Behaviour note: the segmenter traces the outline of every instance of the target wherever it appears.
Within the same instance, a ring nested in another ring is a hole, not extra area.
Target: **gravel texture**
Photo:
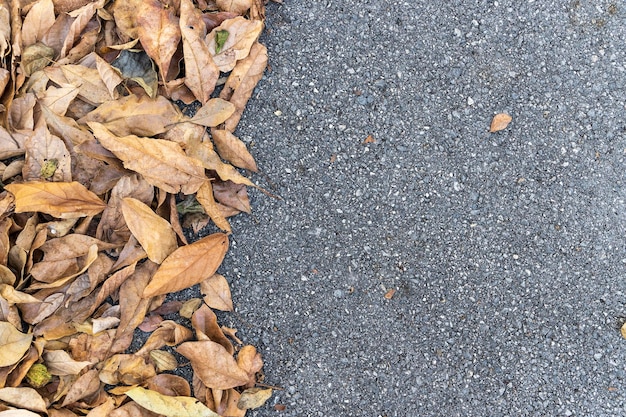
[[[626,416],[626,343],[618,331],[626,312],[626,164],[626,4],[618,1],[453,0],[441,1],[349,0],[287,1],[269,5],[265,43],[269,50],[271,69],[260,83],[236,133],[248,144],[264,174],[252,178],[284,199],[276,200],[251,190],[254,215],[235,217],[231,249],[221,270],[231,283],[237,313],[220,315],[223,324],[236,326],[242,339],[257,346],[265,357],[266,383],[285,388],[249,416]],[[499,112],[511,113],[513,121],[505,131],[488,134],[490,119]],[[390,300],[383,297],[389,288],[397,291]],[[274,411],[275,403],[287,406],[283,412]],[[370,134],[376,142],[362,143]]]

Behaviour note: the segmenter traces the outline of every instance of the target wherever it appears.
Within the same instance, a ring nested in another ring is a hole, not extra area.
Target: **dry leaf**
[[[258,172],[258,169],[254,160],[254,159],[247,149],[246,145],[238,138],[229,131],[225,130],[212,129],[211,134],[217,150],[221,157],[237,167],[247,169],[254,172]]]
[[[232,12],[240,15],[244,15],[250,8],[252,4],[252,0],[216,0],[216,3],[220,10],[227,12]]]
[[[0,322],[0,367],[13,365],[18,362],[27,351],[33,338],[32,333],[22,333],[10,323],[4,322]]]
[[[512,117],[509,115],[504,113],[500,113],[495,116],[492,120],[490,128],[490,132],[492,133],[505,129],[509,124],[512,120]]]
[[[42,357],[49,373],[53,375],[78,375],[82,369],[92,364],[87,361],[75,361],[65,350],[52,350],[44,353]]]
[[[229,76],[225,85],[220,94],[220,98],[230,101],[236,108],[235,112],[225,122],[224,129],[233,132],[238,124],[246,105],[252,94],[255,87],[262,77],[268,62],[268,56],[266,47],[257,42],[251,48],[249,55],[241,61],[239,61]]]
[[[204,211],[208,214],[215,224],[217,226],[224,231],[228,233],[232,232],[229,222],[220,210],[218,205],[215,201],[212,186],[210,181],[206,181],[200,188],[197,193],[196,196],[197,201],[201,204]]]
[[[179,26],[179,20],[175,13],[174,8],[165,5],[157,0],[143,0],[135,15],[137,34],[144,49],[147,53],[157,64],[161,72],[163,80],[168,81],[170,62],[177,48],[181,38]]]
[[[210,53],[213,55],[213,60],[221,72],[228,72],[232,70],[238,61],[247,57],[253,44],[257,39],[263,28],[263,22],[259,20],[248,20],[240,16],[232,19],[225,20],[222,24],[209,33],[206,39]],[[217,37],[220,32],[227,32],[227,38],[217,53]]]
[[[23,408],[39,412],[46,412],[47,408],[46,403],[39,393],[35,389],[27,387],[19,387],[13,388],[8,387],[4,388],[0,388],[0,400],[17,407]]]
[[[83,124],[90,122],[96,122],[100,123],[116,136],[136,135],[141,136],[153,136],[165,132],[168,126],[172,125],[181,120],[182,116],[179,110],[168,100],[161,96],[154,99],[144,96],[130,95],[114,101],[107,101],[78,121]]]
[[[215,127],[226,121],[235,111],[235,106],[231,103],[220,98],[214,98],[209,100],[199,109],[190,121],[197,124],[208,127]]]
[[[175,397],[163,395],[155,391],[148,390],[140,387],[136,387],[124,393],[138,404],[146,409],[158,414],[165,415],[169,417],[221,417],[211,410],[196,399],[191,397]]]
[[[270,388],[262,389],[264,388],[250,388],[243,391],[237,405],[238,408],[243,410],[252,409],[258,408],[264,405],[267,400],[271,397],[272,393],[272,389]]]
[[[128,197],[123,199],[122,204],[122,210],[126,223],[130,230],[146,252],[150,260],[159,264],[178,247],[177,242],[176,234],[169,223],[164,219],[156,214],[146,205],[140,201],[133,198]]]
[[[217,322],[217,318],[214,312],[210,308],[203,304],[193,315],[192,320],[192,325],[197,335],[197,340],[211,340],[221,345],[232,355],[234,352],[234,348],[231,342],[224,334]]]
[[[150,297],[171,292],[175,292],[199,283],[215,273],[222,261],[228,248],[228,235],[221,233],[215,233],[186,246],[180,247],[169,256],[161,265],[144,291],[143,297]]]
[[[185,67],[185,84],[193,93],[198,100],[203,104],[208,102],[214,89],[219,76],[220,71],[214,62],[211,53],[205,40],[206,34],[206,28],[200,10],[196,9],[190,0],[180,0],[180,28],[182,36]]]
[[[71,218],[98,215],[107,205],[95,195],[78,182],[57,182],[53,183],[49,182],[31,182],[20,184],[9,184],[4,187],[15,196],[16,213],[31,212],[43,212],[59,218]]]
[[[211,308],[223,311],[233,311],[233,306],[229,284],[223,276],[219,274],[215,274],[200,283],[200,290],[203,295],[204,302]]]
[[[159,374],[147,381],[146,388],[160,393],[164,395],[175,396],[191,396],[191,391],[188,381],[179,376],[168,374]]]
[[[144,138],[131,135],[118,138],[102,125],[91,121],[89,125],[100,143],[124,162],[124,167],[142,174],[146,181],[153,185],[171,193],[176,193],[181,191],[185,194],[191,194],[196,192],[205,180],[204,168],[197,160],[187,157],[178,144],[164,140]]]
[[[389,300],[392,299],[396,292],[396,290],[394,289],[390,289],[384,294],[384,298]]]
[[[238,363],[224,347],[217,343],[208,340],[204,341],[185,342],[178,347],[176,351],[190,360],[193,370],[207,387],[217,389],[227,389],[237,387],[246,384],[249,379],[248,374],[236,364]],[[207,361],[210,356],[213,360]]]

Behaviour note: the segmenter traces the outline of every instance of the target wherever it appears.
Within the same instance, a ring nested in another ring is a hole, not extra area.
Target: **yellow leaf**
[[[88,124],[101,144],[123,161],[125,168],[133,170],[141,174],[147,182],[170,193],[176,193],[181,191],[185,194],[194,194],[206,179],[203,166],[200,162],[185,155],[180,146],[176,143],[164,140],[139,137],[133,135],[118,137],[114,135],[100,123],[90,122]]]
[[[194,372],[207,387],[215,389],[227,389],[237,387],[246,384],[249,379],[247,372],[242,369],[238,366],[237,362],[227,350],[221,345],[212,341],[206,340],[202,341],[195,341],[182,343],[176,350],[176,351],[190,360]],[[211,357],[211,361],[206,359]]]
[[[46,412],[47,408],[46,404],[42,397],[35,389],[27,387],[11,388],[8,387],[0,389],[0,400],[17,407],[23,408],[39,412]]]
[[[162,263],[165,258],[175,251],[178,246],[175,232],[169,222],[159,216],[145,204],[138,200],[133,198],[127,197],[122,200],[122,212],[127,225],[134,236],[146,252],[150,260],[158,264]]]
[[[25,334],[16,329],[11,323],[5,322],[0,322],[0,367],[13,365],[18,362],[29,349],[33,337],[32,333]]]
[[[492,133],[505,129],[509,124],[512,120],[511,116],[505,113],[500,113],[495,116],[492,120],[490,128],[490,132]]]
[[[104,210],[106,204],[90,191],[81,184],[77,182],[31,182],[20,184],[10,184],[5,186],[5,189],[12,193],[15,197],[16,213],[29,212],[41,212],[63,219],[90,216],[94,216]]]
[[[161,394],[155,391],[148,390],[140,387],[135,387],[124,393],[142,407],[152,412],[170,417],[219,417],[219,415],[211,410],[195,398],[178,396],[174,397]]]
[[[180,247],[164,260],[143,293],[144,298],[175,292],[199,283],[214,274],[221,263],[228,248],[228,235],[221,233],[215,233],[186,246]]]

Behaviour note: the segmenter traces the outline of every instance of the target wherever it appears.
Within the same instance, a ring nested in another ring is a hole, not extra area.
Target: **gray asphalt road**
[[[244,340],[257,345],[265,356],[267,383],[285,387],[252,416],[626,416],[626,341],[619,336],[620,316],[626,316],[626,166],[626,4],[620,1],[477,0],[473,1],[285,0],[285,5],[269,5],[267,35],[271,69],[262,80],[238,130],[284,200],[273,200],[257,192],[253,196],[254,215],[235,219],[233,246],[221,271],[231,281],[238,314],[221,316],[224,323],[238,327]],[[511,113],[514,121],[503,132],[488,134],[490,119],[499,112]],[[383,298],[388,289],[397,290],[391,300]],[[274,411],[275,403],[287,406],[282,413]],[[261,175],[256,178],[260,185],[270,186]],[[369,134],[376,143],[363,144]]]

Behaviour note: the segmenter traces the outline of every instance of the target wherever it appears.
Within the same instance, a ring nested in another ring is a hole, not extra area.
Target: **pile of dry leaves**
[[[265,25],[263,0],[0,0],[0,173],[4,189],[0,195],[0,416],[131,416],[163,414],[169,416],[243,416],[247,409],[259,406],[272,394],[270,389],[256,388],[263,361],[253,346],[242,346],[233,329],[218,326],[213,309],[233,310],[226,278],[215,273],[228,249],[230,228],[227,217],[250,209],[245,186],[255,185],[236,169],[258,170],[244,143],[233,134],[244,108],[267,64],[267,50],[257,40]],[[204,299],[164,303],[167,294],[199,283]],[[182,228],[200,229],[211,221],[223,231],[188,244]],[[137,353],[127,353],[136,328],[152,333]],[[194,117],[184,116],[173,101],[201,103]],[[188,365],[193,369],[193,392],[187,380],[166,372]],[[173,312],[191,319],[193,330],[162,317]],[[171,346],[189,363],[178,364]]]

